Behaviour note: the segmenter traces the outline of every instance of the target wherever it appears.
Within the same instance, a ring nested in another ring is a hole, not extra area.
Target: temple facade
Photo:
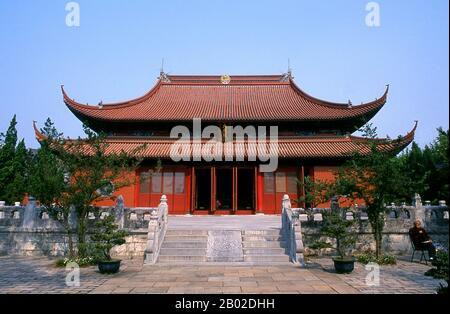
[[[62,87],[64,102],[77,118],[86,123],[95,131],[107,133],[108,149],[113,152],[132,152],[141,147],[138,154],[145,159],[139,169],[129,175],[135,178],[135,184],[115,191],[115,195],[122,195],[126,207],[155,207],[159,202],[162,194],[167,195],[170,214],[220,215],[280,214],[282,196],[288,193],[292,201],[304,194],[303,182],[306,176],[322,179],[332,179],[334,170],[356,151],[363,154],[371,152],[368,139],[351,135],[373,117],[386,103],[389,85],[381,96],[373,101],[356,105],[349,103],[333,103],[310,96],[296,85],[290,73],[278,75],[228,76],[199,76],[171,75],[161,72],[156,84],[150,91],[141,97],[120,103],[91,105],[82,104],[73,100]],[[409,134],[395,140],[379,139],[379,148],[396,154],[405,148],[414,138],[415,127]],[[151,173],[156,160],[161,160],[162,168],[159,172]],[[112,205],[106,202],[98,205]]]

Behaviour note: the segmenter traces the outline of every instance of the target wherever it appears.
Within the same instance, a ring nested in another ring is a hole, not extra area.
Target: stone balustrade
[[[66,231],[60,221],[51,216],[45,209],[36,205],[33,199],[25,206],[2,206],[0,201],[0,255],[11,254],[36,255],[64,255],[68,249],[68,243]],[[102,219],[111,213],[115,214],[119,227],[128,231],[129,235],[126,239],[126,243],[113,249],[113,254],[130,257],[137,256],[142,257],[147,252],[150,262],[156,259],[160,245],[164,236],[167,223],[167,204],[162,197],[160,206],[152,208],[125,208],[122,201],[120,196],[115,207],[96,207],[91,210],[88,221],[88,235],[98,220]],[[417,195],[412,205],[400,204],[391,204],[386,207],[385,224],[383,234],[383,247],[386,251],[402,253],[409,252],[411,248],[408,232],[416,219],[420,219],[433,240],[448,249],[449,214],[448,207],[442,200],[438,205],[423,204]],[[311,209],[291,208],[290,197],[286,195],[282,202],[282,226],[284,234],[289,239],[289,250],[292,261],[301,263],[303,259],[303,252],[307,251],[308,245],[320,238],[320,227],[323,223],[323,215],[331,208],[315,208]],[[373,249],[374,244],[372,231],[368,218],[368,213],[364,207],[355,207],[345,211],[345,218],[354,221],[354,228],[357,235],[357,250]],[[75,226],[76,222],[72,214],[69,219],[71,225]],[[73,237],[76,245],[76,236]]]
[[[282,202],[282,230],[283,236],[286,240],[288,253],[291,261],[296,264],[304,265],[303,253],[304,249],[303,245],[301,223],[299,219],[299,210],[295,208],[291,208],[291,203],[288,195],[284,195]]]
[[[435,243],[448,250],[449,234],[449,227],[448,222],[449,216],[448,207],[444,201],[440,201],[438,205],[422,204],[420,197],[416,195],[413,205],[399,204],[392,203],[386,206],[385,223],[383,231],[383,249],[389,252],[401,254],[410,252],[411,246],[408,232],[416,219],[420,219],[423,225]],[[308,209],[300,208],[290,208],[286,212],[296,212],[298,216],[298,220],[302,234],[302,240],[305,247],[305,253],[309,253],[308,246],[317,241],[324,238],[320,234],[320,229],[323,223],[323,215],[331,210],[331,208],[312,208]],[[374,248],[373,232],[368,217],[367,209],[363,206],[359,207],[355,206],[348,209],[340,209],[345,219],[354,221],[354,231],[357,235],[356,250],[362,251]],[[285,219],[283,211],[283,221],[289,218],[289,214]],[[288,201],[290,196],[285,196]]]
[[[149,263],[152,264],[156,263],[163,240],[167,229],[168,219],[168,207],[166,194],[161,197],[159,207],[152,211],[149,217],[148,224],[148,228],[147,243],[145,251],[145,263]]]
[[[14,254],[27,255],[43,255],[60,256],[65,255],[68,251],[68,240],[66,230],[61,222],[50,214],[44,207],[37,206],[33,199],[25,206],[0,206],[0,255]],[[149,227],[152,219],[152,213],[160,211],[163,206],[147,208],[123,208],[123,200],[117,202],[116,207],[95,207],[88,215],[88,237],[96,222],[104,218],[112,213],[116,214],[116,221],[121,229],[126,230],[129,234],[124,245],[113,248],[112,253],[119,256],[138,257],[142,257],[146,248],[148,240]],[[70,218],[73,228],[76,223],[75,219]],[[75,244],[77,243],[76,234],[73,238]],[[165,220],[167,223],[167,211],[166,209]]]

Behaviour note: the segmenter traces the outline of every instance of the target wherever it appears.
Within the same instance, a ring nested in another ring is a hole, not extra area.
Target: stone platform
[[[183,215],[183,216],[170,215],[168,221],[168,229],[180,229],[184,230],[188,229],[209,230],[262,230],[281,229],[281,215],[234,215],[212,216]]]

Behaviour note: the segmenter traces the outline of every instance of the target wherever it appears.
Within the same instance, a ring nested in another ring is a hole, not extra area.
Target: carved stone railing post
[[[296,264],[304,265],[303,254],[304,249],[303,244],[301,228],[301,223],[299,219],[300,209],[298,208],[291,208],[291,203],[288,195],[284,195],[282,202],[282,233],[286,240],[288,250],[291,261]]]
[[[413,201],[413,206],[415,207],[414,214],[414,219],[422,221],[422,225],[425,227],[427,222],[426,215],[425,207],[423,206],[420,195],[417,193],[416,192]]]
[[[147,244],[145,252],[145,262],[152,264],[156,263],[161,245],[164,238],[167,227],[168,219],[168,209],[167,198],[164,194],[161,198],[159,206],[151,212],[148,228]]]
[[[162,219],[164,223],[167,223],[168,221],[168,210],[167,197],[166,195],[162,195],[162,198],[161,196],[159,207],[162,211]]]
[[[124,200],[122,195],[119,195],[116,201],[116,205],[114,209],[114,210],[116,221],[116,222],[121,230],[122,229],[124,228]]]

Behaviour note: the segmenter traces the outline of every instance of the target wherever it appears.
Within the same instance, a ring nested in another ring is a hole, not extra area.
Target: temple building
[[[386,103],[389,85],[382,96],[373,101],[357,105],[329,102],[310,96],[296,85],[290,73],[278,75],[238,75],[208,76],[170,75],[162,72],[156,84],[146,95],[124,102],[110,104],[86,105],[75,101],[62,89],[64,102],[77,118],[86,123],[95,131],[107,133],[108,150],[116,152],[124,151],[129,152],[142,145],[146,144],[140,153],[145,160],[132,176],[136,178],[134,185],[115,191],[117,195],[121,194],[127,207],[156,207],[163,193],[168,196],[169,214],[221,215],[234,214],[280,214],[282,195],[287,194],[294,200],[304,193],[302,186],[305,177],[328,179],[333,178],[333,171],[356,151],[365,154],[370,152],[369,139],[351,135],[373,117]],[[379,148],[396,154],[412,142],[417,124],[409,134],[395,140],[379,139]],[[259,131],[266,130],[267,140],[263,145],[269,154],[261,159],[258,139],[249,135],[245,137],[229,133],[234,126],[235,130]],[[194,128],[201,118],[201,131],[220,130],[221,138],[211,136],[195,138],[199,131]],[[231,145],[231,151],[215,145],[209,156],[205,156],[204,145],[210,143]],[[187,131],[193,138],[189,140],[173,136],[174,128]],[[276,171],[263,171],[261,166],[270,163],[269,158],[276,158]],[[154,165],[156,160],[161,160],[163,170],[153,174],[149,171]],[[187,144],[179,146],[181,154],[178,159],[173,157],[173,148],[181,143]],[[272,142],[276,144],[275,151],[269,149]],[[269,127],[276,127],[275,136]]]

